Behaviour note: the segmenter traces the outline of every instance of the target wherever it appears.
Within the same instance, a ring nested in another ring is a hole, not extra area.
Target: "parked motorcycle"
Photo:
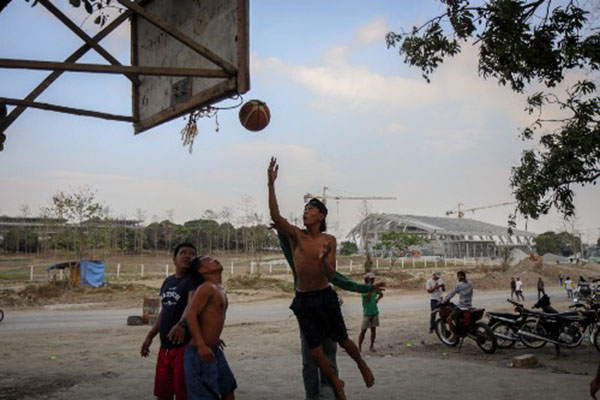
[[[433,312],[439,314],[435,321],[435,330],[436,334],[442,343],[448,346],[453,347],[459,345],[460,348],[466,337],[473,339],[479,348],[486,353],[494,353],[497,348],[497,343],[494,335],[487,324],[481,321],[485,310],[481,309],[473,308],[462,313],[457,322],[457,332],[456,338],[453,338],[448,319],[457,306],[449,301],[448,303],[441,303]]]
[[[549,342],[554,344],[558,350],[560,345],[571,349],[581,344],[586,333],[594,344],[597,350],[600,351],[600,331],[597,326],[600,321],[597,309],[593,309],[586,305],[579,303],[569,307],[578,309],[576,311],[559,313],[551,306],[549,297],[544,295],[532,308],[541,308],[543,312],[538,312],[532,311],[528,313],[528,317],[521,327],[518,332],[521,340],[527,347],[534,348],[540,348]]]
[[[514,313],[487,312],[486,314],[489,318],[488,325],[496,338],[497,344],[499,348],[509,348],[514,346],[516,342],[520,340],[520,337],[518,332],[522,325],[527,321],[528,311],[523,304],[507,299],[508,302],[514,305]]]
[[[590,283],[581,277],[578,284],[573,293],[573,299],[576,303],[578,301],[587,302],[591,302],[592,296],[594,295],[594,291],[593,291]]]

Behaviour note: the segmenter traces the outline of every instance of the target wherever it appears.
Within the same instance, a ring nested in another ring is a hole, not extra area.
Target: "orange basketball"
[[[270,113],[269,109],[265,103],[259,100],[250,100],[241,107],[239,114],[239,118],[242,125],[247,129],[251,131],[259,131],[265,128],[270,123]]]

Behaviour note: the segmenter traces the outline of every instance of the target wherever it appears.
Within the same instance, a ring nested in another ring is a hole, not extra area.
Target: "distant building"
[[[368,239],[369,249],[372,250],[382,233],[393,231],[398,231],[421,236],[427,239],[428,243],[419,247],[422,253],[455,258],[470,257],[496,257],[500,255],[502,249],[519,249],[527,253],[532,251],[535,245],[535,238],[536,234],[519,230],[513,230],[513,234],[509,235],[506,227],[499,226],[466,218],[457,218],[388,214],[371,214],[352,229],[347,236],[357,243],[360,249],[365,249],[365,234]]]

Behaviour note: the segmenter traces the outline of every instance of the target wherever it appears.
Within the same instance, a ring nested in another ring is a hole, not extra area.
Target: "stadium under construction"
[[[492,258],[501,256],[504,249],[510,251],[514,249],[518,249],[526,253],[533,251],[535,244],[535,238],[536,234],[516,229],[509,235],[507,228],[467,218],[455,218],[389,214],[371,214],[351,230],[348,235],[364,252],[365,246],[365,237],[370,251],[374,251],[374,247],[383,233],[393,231],[405,232],[414,235],[422,236],[427,243],[418,247],[422,255],[433,255],[454,258],[488,257]]]

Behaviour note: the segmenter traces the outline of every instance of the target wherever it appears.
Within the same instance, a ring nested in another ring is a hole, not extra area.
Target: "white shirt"
[[[522,281],[518,280],[515,283],[515,291],[522,291],[522,285],[523,285]]]
[[[432,292],[430,294],[430,298],[434,300],[440,300],[442,296],[442,291],[441,287],[444,283],[442,279],[438,277],[438,280],[434,280],[433,278],[429,278],[426,283],[426,288],[427,290],[432,289],[435,287],[436,283],[440,286]]]
[[[565,286],[567,290],[572,290],[572,279],[571,281],[570,279],[565,281]]]

